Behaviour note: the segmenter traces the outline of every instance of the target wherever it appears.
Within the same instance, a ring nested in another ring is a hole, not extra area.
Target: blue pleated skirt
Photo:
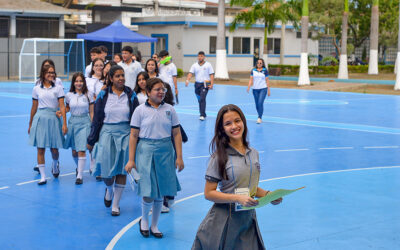
[[[130,126],[128,122],[113,124],[103,124],[99,137],[99,141],[95,145],[93,149],[92,154],[95,160],[95,168],[92,176],[100,176],[103,178],[110,178],[117,175],[126,175],[126,172],[124,168],[129,159],[129,146]]]
[[[48,108],[41,108],[43,109],[38,109],[36,113],[33,118],[32,125],[30,130],[29,139],[29,145],[39,148],[63,148],[64,141],[64,137],[62,133],[62,126],[61,119],[56,116],[56,109]]]
[[[71,148],[74,150],[79,151],[86,151],[87,149],[86,144],[87,146],[87,139],[89,135],[91,123],[89,115],[77,116],[72,115],[69,120],[68,123],[68,131],[64,145],[65,150],[66,149]]]
[[[136,151],[136,158],[135,160],[137,169],[140,175],[140,179],[138,182],[138,195],[140,196],[154,198],[160,198],[164,196],[176,196],[177,192],[181,190],[181,188],[176,174],[175,161],[175,154],[170,136],[169,138],[157,139],[150,139],[140,138]]]

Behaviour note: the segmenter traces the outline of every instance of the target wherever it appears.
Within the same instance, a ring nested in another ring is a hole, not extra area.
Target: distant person
[[[104,84],[102,89],[105,89],[105,86],[107,86],[109,81],[108,80],[109,70],[110,72],[111,67],[116,65],[118,64],[114,61],[108,61],[104,66],[103,72],[104,80]]]
[[[113,60],[114,62],[118,64],[119,63],[123,61],[122,55],[118,53],[119,54],[115,54]]]
[[[104,62],[104,63],[108,62],[107,58],[108,52],[108,48],[106,46],[102,45],[97,48],[99,48],[101,52],[100,57]]]
[[[170,59],[163,63],[160,63],[159,68],[159,73],[160,77],[164,82],[169,84],[171,86],[171,90],[173,87],[176,96],[178,95],[177,76],[177,69],[174,63]],[[159,52],[160,62],[164,62],[162,61],[165,60],[169,57],[169,53],[167,50],[163,50]]]
[[[197,97],[199,104],[200,117],[198,118],[202,121],[204,121],[206,117],[206,98],[208,91],[213,88],[214,80],[214,71],[212,65],[208,62],[205,61],[205,54],[202,50],[198,54],[198,62],[192,65],[189,72],[185,83],[186,87],[187,87],[191,78],[194,73],[195,77],[195,93]]]
[[[152,59],[148,59],[145,66],[145,70],[148,74],[150,78],[154,78],[159,77],[159,71],[158,64],[156,60],[151,58]]]
[[[270,96],[269,78],[269,74],[267,69],[266,68],[264,60],[260,58],[260,59],[257,60],[257,63],[256,67],[252,69],[248,86],[247,91],[248,93],[249,91],[251,86],[253,86],[253,94],[256,106],[256,108],[258,115],[257,124],[263,123],[262,122],[262,117],[264,109],[264,102],[267,95]]]
[[[157,53],[155,53],[152,55],[152,59],[156,60],[157,64],[159,61],[159,57]]]
[[[102,89],[104,82],[104,74],[103,76],[104,63],[102,59],[100,58],[96,58],[93,62],[93,66],[91,71],[89,75],[90,76],[86,78],[87,89],[88,87],[89,93],[93,95],[95,100]]]
[[[138,73],[142,71],[143,71],[141,64],[137,61],[132,59],[133,54],[133,50],[131,46],[126,46],[122,48],[122,53],[123,61],[118,64],[119,65],[124,69],[126,82],[125,85],[133,90],[135,88],[136,84],[136,78]]]
[[[137,75],[137,79],[136,81],[137,83],[134,90],[137,96],[139,104],[141,104],[145,103],[148,98],[146,91],[146,82],[149,78],[149,75],[145,72],[141,72]]]
[[[91,60],[90,64],[86,67],[85,72],[85,77],[89,77],[90,73],[92,69],[92,63],[94,60],[95,59],[101,57],[101,50],[97,47],[93,47],[90,51],[90,56]]]
[[[134,53],[134,54],[136,58],[135,60],[139,62],[140,64],[142,60],[142,56],[140,51],[138,50],[137,49]]]

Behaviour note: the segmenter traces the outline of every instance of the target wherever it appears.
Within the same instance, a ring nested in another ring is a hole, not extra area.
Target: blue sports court
[[[0,167],[0,192],[1,206],[0,245],[6,249],[190,249],[198,227],[212,203],[204,199],[202,194],[205,182],[204,178],[216,114],[222,105],[230,103],[238,105],[246,115],[249,132],[250,145],[260,152],[261,171],[260,186],[271,191],[279,188],[292,189],[304,186],[307,188],[287,196],[279,206],[269,205],[257,210],[258,221],[267,249],[299,250],[322,249],[400,249],[400,201],[398,191],[400,187],[400,96],[372,95],[273,88],[264,105],[265,110],[262,124],[256,124],[257,115],[252,94],[247,94],[245,86],[216,85],[207,97],[207,119],[203,122],[199,120],[198,107],[192,84],[185,88],[183,83],[179,83],[180,103],[175,107],[182,125],[190,139],[183,147],[185,169],[178,175],[182,188],[170,213],[161,215],[159,228],[164,234],[164,239],[144,238],[139,233],[138,222],[141,214],[140,199],[128,184],[121,201],[121,216],[112,218],[110,208],[105,208],[103,201],[105,185],[85,173],[82,185],[75,185],[75,167],[70,150],[60,150],[60,178],[54,179],[50,173],[51,155],[46,150],[46,169],[49,179],[47,185],[41,186],[36,185],[39,175],[33,169],[36,163],[36,148],[28,146],[28,127],[33,84],[0,83]],[[69,83],[65,83],[65,90],[69,90]]]

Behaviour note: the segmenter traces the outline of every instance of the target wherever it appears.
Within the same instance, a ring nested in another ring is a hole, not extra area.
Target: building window
[[[233,40],[233,54],[250,54],[250,38],[248,37],[234,37]]]
[[[31,38],[36,37],[55,38],[59,38],[59,18],[46,18],[24,17],[16,17],[16,36],[19,38]]]
[[[296,32],[296,38],[301,39],[301,32]],[[308,34],[308,38],[311,38],[312,37],[312,33],[310,31]]]
[[[280,43],[281,39],[279,38],[267,38],[268,48],[268,54],[280,54]]]
[[[0,17],[0,37],[8,37],[9,35],[9,17]]]
[[[210,36],[209,45],[209,53],[212,54],[216,54],[216,43],[217,37],[215,36]],[[225,42],[226,52],[228,55],[228,46],[229,38],[227,37],[225,37]]]

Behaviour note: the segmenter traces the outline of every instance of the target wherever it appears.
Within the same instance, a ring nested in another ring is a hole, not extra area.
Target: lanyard
[[[234,166],[232,162],[232,157],[230,154],[229,157],[231,165],[233,180],[235,188],[236,190],[236,182],[234,172]],[[250,165],[250,172],[249,185],[248,187],[250,191],[251,180],[252,174],[252,163],[251,158],[249,155]],[[246,153],[245,156],[243,157],[246,157]]]

